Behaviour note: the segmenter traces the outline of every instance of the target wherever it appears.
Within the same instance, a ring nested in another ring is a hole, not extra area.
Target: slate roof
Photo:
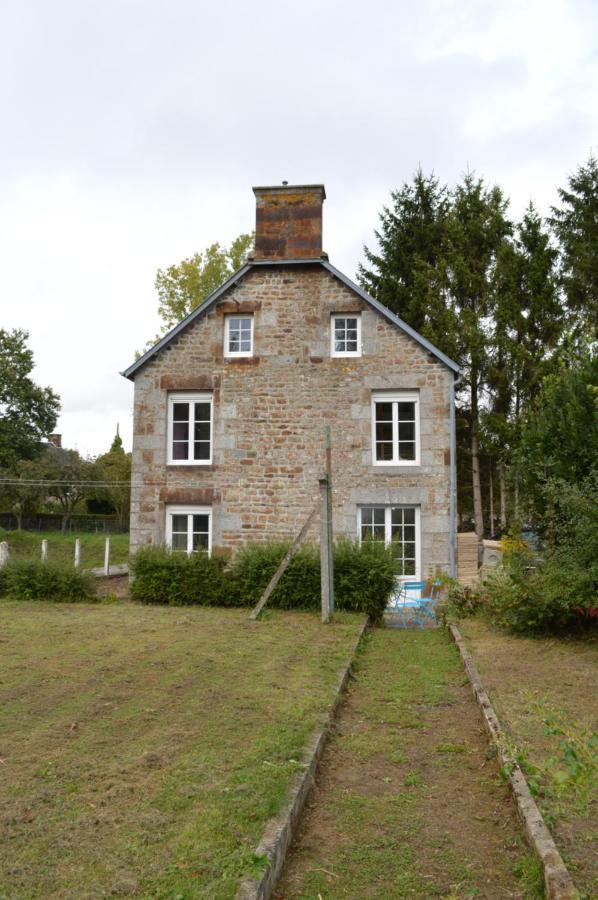
[[[324,256],[311,259],[253,259],[245,264],[160,340],[131,365],[120,374],[133,381],[136,373],[193,322],[209,309],[232,287],[236,284],[252,269],[276,266],[320,265],[355,293],[371,307],[399,329],[413,339],[456,374],[460,372],[459,366],[414,329],[332,265]]]

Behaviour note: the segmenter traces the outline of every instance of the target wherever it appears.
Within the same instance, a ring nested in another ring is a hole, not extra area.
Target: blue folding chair
[[[430,580],[426,582],[403,582],[392,597],[388,608],[390,615],[388,624],[396,624],[397,627],[422,629],[436,625],[436,618],[435,611],[437,599],[435,595],[440,582],[436,580]]]

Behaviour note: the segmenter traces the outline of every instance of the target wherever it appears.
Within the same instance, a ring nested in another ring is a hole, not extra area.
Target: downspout
[[[457,375],[450,384],[450,398],[449,402],[450,408],[449,416],[450,430],[449,460],[450,468],[449,497],[449,573],[451,577],[457,578],[456,543],[456,520],[457,498],[456,451],[456,425],[455,392],[456,385],[461,381],[461,375]]]

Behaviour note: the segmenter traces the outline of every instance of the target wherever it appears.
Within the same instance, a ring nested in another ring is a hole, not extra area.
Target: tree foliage
[[[131,453],[125,453],[118,429],[109,451],[97,457],[95,464],[95,473],[98,480],[109,483],[100,485],[95,491],[94,498],[108,503],[115,510],[120,528],[125,526],[129,514],[131,495]]]
[[[242,234],[233,240],[228,248],[215,243],[190,257],[157,272],[155,284],[159,300],[158,311],[163,323],[162,334],[171,329],[202,302],[237,270],[242,266],[245,261],[253,243],[253,234]]]
[[[551,224],[559,243],[561,251],[561,276],[569,309],[576,314],[582,331],[590,329],[594,341],[598,336],[598,160],[592,153],[587,162],[579,167],[569,177],[567,187],[559,189],[560,206],[552,208]]]
[[[13,470],[20,459],[31,459],[41,450],[42,442],[55,427],[60,407],[59,398],[50,387],[39,387],[30,376],[34,366],[33,353],[27,345],[28,332],[18,329],[10,331],[0,328],[0,466]]]

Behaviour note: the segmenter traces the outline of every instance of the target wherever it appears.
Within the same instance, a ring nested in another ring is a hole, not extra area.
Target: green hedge
[[[96,578],[92,574],[79,571],[70,566],[48,562],[25,560],[15,560],[8,563],[0,572],[0,595],[19,600],[66,602],[88,602],[96,599]]]
[[[132,560],[133,581],[131,591],[132,598],[144,603],[162,603],[173,605],[253,606],[257,603],[287,551],[288,543],[255,543],[241,547],[229,565],[220,557],[200,553],[189,556],[170,553],[166,548],[140,548]],[[362,612],[377,620],[381,617],[394,583],[396,568],[390,549],[376,543],[360,543],[344,540],[334,546],[335,592],[337,608]],[[312,546],[303,546],[294,557],[269,600],[269,607],[285,609],[320,609],[320,573],[319,550]]]
[[[131,599],[148,604],[187,605],[220,605],[225,594],[224,570],[226,563],[219,557],[202,552],[190,556],[180,553],[172,553],[165,547],[149,547],[139,549],[131,561],[131,568],[134,575],[130,591]]]

